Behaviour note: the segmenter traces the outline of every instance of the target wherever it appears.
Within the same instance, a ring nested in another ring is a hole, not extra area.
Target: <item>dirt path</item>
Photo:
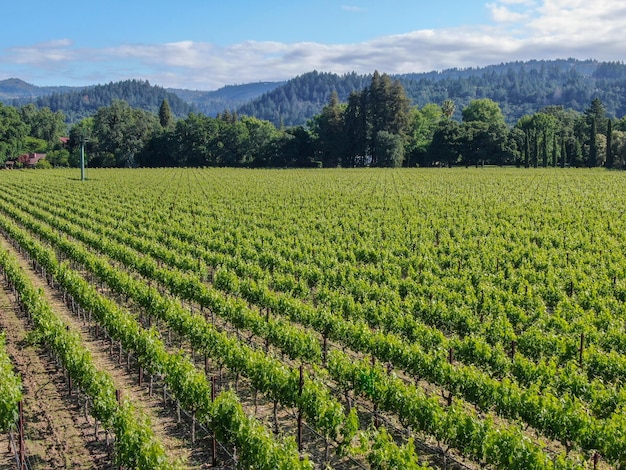
[[[109,355],[109,344],[101,339],[96,339],[91,333],[87,325],[74,316],[64,303],[60,292],[48,286],[44,280],[34,272],[26,259],[18,254],[3,237],[0,237],[0,245],[8,249],[18,257],[20,263],[29,274],[34,285],[38,288],[42,288],[45,296],[55,312],[70,328],[80,333],[83,340],[83,344],[90,352],[95,365],[101,370],[107,371],[113,380],[117,389],[121,390],[121,396],[130,400],[140,412],[146,415],[152,424],[152,428],[172,460],[179,462],[183,468],[209,468],[206,452],[209,446],[199,441],[192,447],[186,426],[177,422],[176,414],[163,408],[157,393],[150,397],[146,386],[139,387],[136,374],[128,372],[124,363],[119,364],[116,347],[112,348],[114,355]],[[63,405],[57,405],[50,408],[51,413],[63,412]],[[61,449],[60,453],[66,460],[71,458],[72,454]],[[66,468],[65,466],[49,465],[40,468]],[[8,446],[0,440],[0,451]],[[88,426],[93,440],[93,426]],[[8,343],[17,344],[12,338],[8,338]],[[44,379],[49,381],[50,377],[42,372]],[[86,468],[94,468],[91,461]],[[84,468],[75,465],[70,468]],[[85,453],[84,447],[82,451],[83,457]]]
[[[106,448],[94,440],[91,426],[81,413],[77,395],[69,396],[67,387],[62,374],[56,370],[54,363],[38,347],[31,344],[27,338],[28,329],[25,319],[20,315],[12,297],[4,289],[0,289],[0,327],[7,335],[7,349],[22,379],[24,389],[25,445],[28,461],[33,469],[44,468],[102,469],[111,468]],[[11,455],[7,453],[8,439],[6,435],[0,435],[0,469],[15,468]]]

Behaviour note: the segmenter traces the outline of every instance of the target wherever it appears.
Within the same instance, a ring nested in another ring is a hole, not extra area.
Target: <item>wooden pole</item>
[[[298,448],[299,452],[302,452],[302,409],[301,405],[298,406],[297,425],[297,436]],[[299,397],[302,398],[304,380],[303,375],[303,366],[304,365],[300,364],[299,371]]]
[[[212,455],[212,465],[214,468],[217,464],[217,447],[216,442],[215,433],[213,430],[211,439]],[[212,385],[211,388],[211,401],[214,402],[216,395],[216,377],[213,375],[211,378]]]
[[[20,466],[20,470],[25,469],[25,456],[24,429],[23,406],[23,402],[19,401],[18,405],[19,415],[19,450]]]

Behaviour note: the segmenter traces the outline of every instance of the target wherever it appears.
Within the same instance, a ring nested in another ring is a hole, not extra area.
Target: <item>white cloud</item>
[[[514,11],[505,6],[500,5],[496,4],[487,4],[487,6],[490,10],[492,18],[499,23],[513,23],[521,21],[527,18],[528,16],[527,14]]]
[[[30,46],[8,48],[8,54],[12,62],[19,64],[32,64],[46,67],[53,66],[59,62],[75,60],[76,56],[71,49],[72,45],[72,41],[68,39],[58,39],[34,44]]]
[[[184,41],[161,44],[127,44],[101,49],[78,48],[68,38],[0,51],[0,68],[4,73],[49,84],[53,81],[67,85],[68,79],[85,84],[130,78],[142,78],[163,86],[203,89],[215,89],[226,84],[281,80],[314,70],[320,71],[370,73],[374,70],[390,73],[420,72],[455,67],[469,67],[518,60],[577,57],[581,59],[624,60],[626,38],[622,32],[626,19],[626,6],[619,0],[493,0],[485,5],[495,21],[490,25],[431,30],[420,30],[397,35],[374,38],[368,41],[350,44],[290,43],[248,41],[224,47],[205,42]],[[342,7],[354,11],[351,6]]]

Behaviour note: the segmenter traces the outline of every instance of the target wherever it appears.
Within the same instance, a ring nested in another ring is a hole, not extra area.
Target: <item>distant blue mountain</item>
[[[351,92],[359,91],[368,86],[372,76],[353,73],[341,75],[313,71],[283,82],[262,82],[226,86],[214,91],[198,91],[182,89],[165,89],[142,81],[132,80],[88,87],[38,87],[15,78],[0,81],[0,101],[8,104],[19,105],[31,102],[63,111],[72,121],[95,112],[98,106],[106,106],[114,99],[123,99],[133,106],[156,112],[161,100],[167,98],[175,115],[183,116],[192,111],[214,116],[226,110],[242,115],[249,115],[287,126],[304,124],[321,110],[334,90],[338,93],[340,100],[345,101]],[[508,122],[513,123],[523,115],[533,113],[546,106],[553,105],[583,111],[594,98],[601,98],[609,116],[623,117],[626,113],[626,65],[620,62],[600,62],[593,60],[560,59],[520,61],[482,67],[404,74],[391,76],[401,82],[413,104],[421,107],[428,103],[440,103],[448,99],[455,102],[458,117],[461,110],[473,99],[489,98],[499,103]]]

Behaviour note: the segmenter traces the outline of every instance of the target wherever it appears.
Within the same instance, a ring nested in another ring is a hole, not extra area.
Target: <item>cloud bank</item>
[[[314,70],[338,73],[370,73],[375,70],[388,73],[404,73],[480,66],[516,60],[570,58],[622,61],[626,50],[626,37],[621,33],[626,20],[626,4],[619,0],[496,0],[485,4],[493,22],[484,26],[414,31],[403,34],[375,38],[364,42],[349,44],[291,43],[247,41],[221,48],[210,43],[186,41],[162,44],[125,44],[107,48],[82,48],[66,38],[0,51],[0,69],[5,76],[17,76],[37,82],[89,84],[133,78],[149,79],[151,83],[169,87],[210,90],[229,84],[283,80]],[[342,9],[357,12],[358,8],[344,5]]]

